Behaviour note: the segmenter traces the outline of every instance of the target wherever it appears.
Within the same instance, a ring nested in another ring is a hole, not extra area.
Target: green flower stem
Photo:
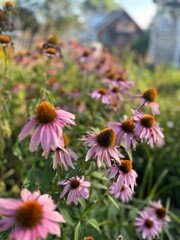
[[[0,114],[1,112],[0,117],[0,135],[2,139],[0,139],[0,142],[4,141],[3,140],[3,138],[6,134],[5,119],[6,121],[5,111],[5,107],[4,109],[5,101],[4,90],[5,86],[4,88],[6,82],[6,78],[8,66],[8,59],[7,50],[7,46],[3,46],[4,60],[5,65],[4,70],[4,71],[1,78],[0,79]]]
[[[48,74],[50,67],[51,62],[51,58],[49,58],[47,59],[46,68],[46,72],[43,77],[43,81],[42,94],[42,98],[41,96],[42,101],[45,100],[46,100],[47,96],[47,81],[49,74]]]

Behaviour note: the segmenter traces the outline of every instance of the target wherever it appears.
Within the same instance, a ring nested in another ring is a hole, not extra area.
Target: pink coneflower
[[[159,128],[155,120],[154,116],[146,114],[141,113],[133,110],[134,117],[133,115],[132,119],[133,119],[135,123],[135,127],[134,131],[136,136],[142,140],[144,140],[146,144],[148,144],[152,147],[154,147],[154,145],[161,146],[164,144],[164,139],[163,141],[164,136],[161,128]]]
[[[4,231],[16,224],[16,228],[12,230],[10,234],[10,238],[17,240],[36,240],[40,238],[47,239],[48,233],[50,233],[59,237],[60,237],[61,233],[60,228],[58,222],[65,222],[63,216],[55,210],[56,206],[53,202],[50,196],[46,194],[40,195],[40,191],[36,191],[32,193],[26,189],[21,190],[21,200],[12,199],[10,198],[6,199],[0,198],[0,215],[7,217],[0,220],[0,232]]]
[[[117,182],[114,182],[110,187],[109,189],[111,194],[115,197],[115,198],[120,199],[124,202],[129,202],[132,197],[133,193],[131,189],[125,184],[123,184],[120,190]]]
[[[78,198],[88,199],[89,197],[89,191],[87,187],[88,187],[92,184],[90,182],[86,181],[85,180],[83,175],[82,178],[81,178],[77,176],[75,177],[73,177],[66,181],[67,180],[60,181],[59,180],[58,185],[63,185],[65,186],[61,194],[60,193],[60,198],[63,198],[67,192],[69,192],[68,195],[67,200],[67,204],[69,204],[72,202],[74,202],[75,205],[78,205]]]
[[[49,58],[53,58],[54,56],[58,56],[58,53],[55,48],[51,47],[48,47],[48,48],[44,50],[44,54]]]
[[[141,98],[141,101],[140,102],[135,109],[139,109],[140,108],[144,105],[145,105],[149,104],[152,110],[153,115],[156,115],[160,113],[159,110],[159,106],[155,101],[157,98],[158,94],[156,89],[155,88],[151,88],[147,90],[142,94],[137,94],[139,95],[135,96]]]
[[[109,86],[109,85],[113,83],[116,77],[116,73],[113,69],[109,69],[106,73],[105,77],[102,78],[101,81]]]
[[[101,99],[102,103],[104,104],[108,104],[110,100],[110,97],[108,92],[107,89],[103,88],[98,89],[100,90],[96,90],[91,93],[90,94],[91,97],[97,100],[100,99]]]
[[[130,186],[133,192],[134,191],[134,187],[136,184],[136,179],[138,175],[137,174],[132,168],[132,162],[129,160],[121,160],[121,165],[116,165],[111,167],[105,171],[104,175],[109,177],[109,179],[113,178],[114,177],[118,174],[117,183],[120,191],[123,184]]]
[[[109,85],[109,86],[111,85],[115,85],[115,86],[120,88],[123,91],[127,93],[128,93],[129,89],[134,85],[134,82],[126,80],[125,76],[123,75],[125,74],[118,74],[118,75],[116,74],[114,78],[113,76],[113,81],[110,79],[106,78],[102,79],[102,83],[103,82]]]
[[[23,128],[18,137],[20,141],[21,140],[28,136],[31,131],[37,126],[31,138],[29,146],[29,151],[34,152],[37,148],[40,142],[43,149],[44,153],[46,157],[51,149],[55,149],[62,146],[62,140],[63,142],[62,133],[62,127],[70,124],[75,125],[74,121],[75,117],[72,113],[56,108],[53,107],[53,106],[46,102],[41,102],[36,109],[36,113],[32,116]]]
[[[53,169],[56,169],[58,164],[60,167],[66,169],[64,170],[68,170],[68,166],[72,167],[74,170],[74,166],[71,159],[72,157],[75,161],[79,158],[78,157],[69,147],[69,140],[66,134],[64,132],[63,134],[63,138],[64,142],[63,146],[65,149],[65,150],[58,148],[55,150],[53,162]]]
[[[137,140],[134,131],[135,125],[133,120],[129,119],[128,119],[121,122],[116,122],[110,123],[109,127],[113,128],[117,135],[116,139],[116,143],[119,147],[121,145],[123,138],[125,141],[125,149],[127,152],[130,148],[132,144],[134,150],[136,147]]]
[[[87,161],[92,158],[97,158],[97,163],[99,168],[102,164],[104,159],[107,166],[107,167],[111,167],[111,158],[115,160],[118,163],[120,163],[120,157],[125,157],[117,150],[117,146],[115,146],[116,136],[116,135],[115,131],[111,128],[106,128],[97,133],[94,132],[90,134],[87,137],[82,139],[82,140],[86,141],[84,143],[85,146],[86,144],[90,148],[87,153],[85,161]]]
[[[108,106],[109,108],[115,110],[113,111],[118,111],[119,107],[120,109],[121,103],[119,100],[120,99],[116,99],[115,98],[111,99],[111,100],[108,104]]]
[[[111,86],[108,92],[111,99],[113,100],[114,99],[120,102],[120,104],[121,104],[123,100],[123,96],[122,96],[120,88],[116,86]]]
[[[85,49],[78,58],[78,61],[81,63],[87,62],[92,60],[93,58],[93,53],[92,55],[93,52],[87,49]]]
[[[156,219],[155,219],[151,216],[146,211],[143,211],[139,212],[140,217],[137,217],[135,222],[135,226],[137,227],[136,231],[139,232],[141,232],[143,240],[144,239],[151,240],[159,236],[160,231],[161,233],[161,228],[159,224]]]
[[[169,216],[167,215],[167,211],[162,204],[160,200],[158,201],[152,201],[150,205],[151,205],[150,207],[146,207],[145,210],[146,211],[151,215],[153,215],[157,220],[160,224],[162,227],[163,223],[167,223],[171,221]]]

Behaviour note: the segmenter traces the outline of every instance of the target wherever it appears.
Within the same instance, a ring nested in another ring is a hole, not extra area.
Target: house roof
[[[153,0],[153,2],[154,2],[161,5],[170,6],[176,7],[180,6],[180,0]]]
[[[114,11],[109,14],[105,17],[95,26],[95,30],[98,32],[105,28],[112,23],[117,19],[124,14],[125,14],[136,24],[137,28],[141,31],[143,31],[138,25],[130,16],[122,7],[121,9]]]

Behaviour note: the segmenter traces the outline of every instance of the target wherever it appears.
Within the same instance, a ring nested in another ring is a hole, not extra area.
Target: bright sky
[[[155,16],[156,10],[156,4],[153,3],[153,0],[117,0],[117,3],[118,1],[130,15],[137,23],[138,25],[144,29],[148,27],[151,22],[152,18]]]

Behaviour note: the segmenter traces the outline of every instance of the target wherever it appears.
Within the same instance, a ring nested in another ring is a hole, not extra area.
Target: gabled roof
[[[105,28],[112,23],[117,19],[124,14],[126,14],[135,24],[140,31],[143,31],[137,24],[130,16],[122,7],[121,9],[114,11],[109,14],[105,17],[95,26],[95,30],[98,32]]]
[[[152,1],[158,4],[167,6],[171,6],[175,7],[180,6],[180,0],[154,0]]]

